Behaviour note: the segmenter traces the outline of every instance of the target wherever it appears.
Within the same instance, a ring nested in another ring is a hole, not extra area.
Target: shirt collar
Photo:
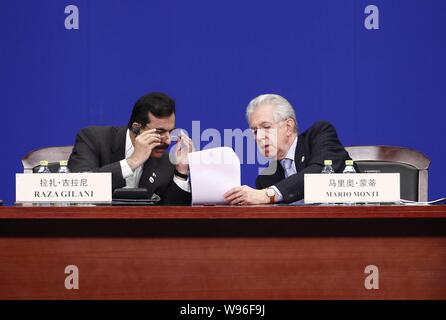
[[[131,140],[130,135],[130,131],[131,130],[127,129],[126,137],[125,150],[125,156],[126,158],[130,156],[133,152],[134,147]]]
[[[293,143],[289,149],[285,158],[288,159],[292,160],[294,163],[295,159],[295,155],[297,144],[298,137],[296,136]]]

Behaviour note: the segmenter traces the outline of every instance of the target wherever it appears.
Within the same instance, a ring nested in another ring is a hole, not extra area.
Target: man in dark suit
[[[150,93],[140,98],[135,105],[127,127],[95,126],[84,128],[77,135],[75,144],[68,165],[71,172],[112,172],[112,188],[146,188],[150,196],[156,193],[161,199],[160,204],[190,204],[191,197],[188,173],[187,154],[193,151],[192,141],[184,133],[179,136],[175,153],[176,164],[172,163],[166,150],[171,143],[171,134],[175,127],[175,101],[165,94],[161,93]]]
[[[342,172],[346,160],[351,159],[339,140],[335,129],[330,123],[321,121],[315,124],[306,131],[299,135],[297,122],[294,110],[290,103],[280,95],[266,94],[253,99],[247,107],[247,119],[254,135],[258,146],[263,155],[271,159],[269,166],[256,179],[256,189],[245,186],[237,187],[230,190],[225,194],[225,201],[229,204],[247,205],[251,204],[284,203],[294,202],[304,198],[304,173],[320,173],[324,165],[324,160],[332,160],[334,172]]]

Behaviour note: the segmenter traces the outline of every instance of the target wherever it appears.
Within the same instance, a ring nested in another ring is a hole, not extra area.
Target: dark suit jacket
[[[321,121],[315,124],[306,131],[299,135],[295,155],[295,163],[297,173],[285,179],[284,170],[279,161],[272,161],[269,166],[256,178],[256,185],[257,189],[263,189],[275,185],[282,194],[283,198],[282,202],[288,203],[300,200],[304,198],[304,173],[320,173],[324,166],[324,160],[332,160],[334,172],[342,172],[345,166],[345,160],[351,159],[339,140],[335,128],[328,122]],[[268,172],[273,174],[263,174]]]
[[[77,135],[75,144],[69,160],[68,166],[71,172],[112,172],[112,189],[125,187],[126,182],[122,175],[120,163],[125,157],[125,148],[127,128],[123,127],[101,126],[93,126],[82,129]],[[175,166],[169,161],[169,156],[167,153],[160,158],[149,158],[144,165],[143,170],[138,187],[147,188],[149,195],[156,194],[160,196],[161,200],[160,204],[191,204],[191,194],[182,190],[173,181],[174,172]],[[149,182],[150,177],[155,178],[153,183]]]

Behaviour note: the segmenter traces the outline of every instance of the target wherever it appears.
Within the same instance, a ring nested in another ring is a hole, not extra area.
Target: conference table
[[[0,299],[113,299],[224,300],[367,299],[446,299],[446,206],[390,205],[272,206],[104,206],[81,205],[77,206],[24,206],[0,207]]]

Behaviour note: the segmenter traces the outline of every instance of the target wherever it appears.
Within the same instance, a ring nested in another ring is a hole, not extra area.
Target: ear
[[[142,127],[140,123],[134,122],[132,124],[132,128],[139,129]]]
[[[142,125],[136,122],[135,121],[132,125],[132,129],[131,130],[136,136],[140,134],[141,126]]]
[[[291,136],[294,132],[295,124],[294,120],[291,118],[289,118],[286,120],[287,136]]]

